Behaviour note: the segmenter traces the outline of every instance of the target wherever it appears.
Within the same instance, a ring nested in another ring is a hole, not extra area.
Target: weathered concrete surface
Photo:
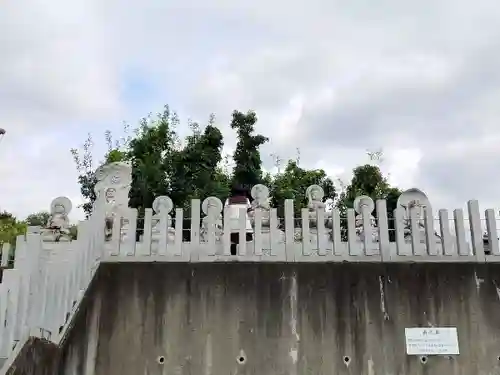
[[[453,264],[440,265],[322,264],[289,265],[285,264],[116,264],[103,266],[89,298],[60,354],[59,372],[45,374],[64,375],[233,375],[307,375],[397,375],[481,375],[500,374],[500,271],[500,266]],[[415,326],[457,326],[459,334],[461,355],[450,357],[429,357],[424,365],[418,357],[405,356],[404,328]],[[25,375],[39,373],[18,372]]]
[[[47,341],[35,338],[30,338],[23,346],[19,353],[19,355],[10,367],[6,375],[48,375],[57,374],[59,363],[59,356],[60,350],[56,345]]]

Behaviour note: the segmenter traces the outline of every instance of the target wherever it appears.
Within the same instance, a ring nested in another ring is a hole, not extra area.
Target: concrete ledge
[[[306,264],[204,263],[118,264],[101,264],[92,284],[67,326],[59,345],[31,337],[18,349],[19,353],[6,374],[23,375],[147,375],[182,374],[302,375],[309,374],[369,375],[378,374],[435,375],[492,374],[499,370],[500,324],[499,310],[500,266],[495,264],[326,264],[312,263]],[[449,326],[458,328],[461,355],[420,357],[406,355],[404,335],[405,327]]]

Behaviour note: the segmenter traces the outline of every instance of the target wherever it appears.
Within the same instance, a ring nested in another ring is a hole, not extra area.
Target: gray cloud
[[[44,4],[34,1],[20,2],[8,1],[3,4],[0,16],[0,126],[8,131],[0,145],[0,209],[6,209],[22,217],[35,211],[49,208],[51,199],[64,194],[75,199],[75,206],[79,199],[79,190],[75,182],[76,176],[69,149],[79,144],[87,131],[92,131],[105,121],[118,121],[123,114],[119,96],[119,72],[113,55],[108,47],[109,38],[103,31],[103,23],[93,1],[75,1],[71,3],[56,1]],[[80,124],[88,124],[87,129],[77,129]]]
[[[9,131],[0,147],[0,156],[11,163],[0,165],[2,207],[24,214],[48,205],[51,196],[65,194],[79,196],[68,148],[78,145],[88,130],[101,135],[104,125],[120,132],[121,120],[135,122],[145,104],[126,101],[122,92],[128,70],[140,71],[156,87],[150,110],[155,112],[157,103],[167,102],[183,116],[203,121],[214,111],[225,132],[228,149],[234,147],[234,136],[228,126],[232,109],[255,109],[259,117],[258,130],[272,139],[261,151],[267,167],[272,167],[271,153],[293,158],[300,147],[302,164],[307,167],[320,166],[345,178],[352,167],[366,160],[365,149],[383,147],[387,157],[382,167],[403,187],[419,186],[444,207],[462,206],[472,196],[496,205],[494,188],[500,181],[494,177],[500,152],[489,146],[488,153],[474,146],[500,135],[499,119],[500,4],[493,0],[472,3],[460,0],[406,2],[382,0],[374,8],[365,0],[316,0],[309,2],[278,0],[270,3],[217,0],[209,3],[197,1],[125,0],[67,2],[56,1],[42,7],[35,2],[7,2],[0,14],[0,125]]]
[[[431,191],[436,192],[437,201],[444,200],[457,203],[454,208],[461,207],[467,201],[471,199],[478,199],[484,208],[495,207],[499,206],[497,186],[499,181],[498,174],[500,167],[500,152],[497,145],[500,138],[497,134],[479,139],[475,139],[471,142],[463,140],[450,144],[442,150],[430,151],[420,160],[418,180]]]
[[[365,148],[384,147],[389,154],[397,149],[418,148],[423,158],[414,162],[419,172],[397,182],[404,187],[418,185],[442,205],[448,207],[462,206],[466,200],[475,197],[496,206],[494,192],[474,186],[494,175],[496,165],[474,161],[485,158],[481,151],[470,146],[487,137],[500,135],[500,129],[496,123],[500,113],[499,73],[500,51],[497,47],[500,40],[500,8],[495,2],[482,2],[480,7],[471,7],[464,2],[440,2],[440,6],[427,8],[420,2],[416,10],[398,6],[389,0],[379,7],[361,12],[352,2],[350,23],[346,13],[331,15],[334,27],[325,26],[332,33],[311,38],[311,28],[301,28],[309,39],[304,46],[304,38],[298,40],[292,54],[288,48],[275,48],[269,56],[238,57],[219,70],[206,87],[208,93],[202,93],[203,108],[211,105],[208,95],[228,91],[235,95],[224,102],[227,109],[244,103],[259,110],[262,132],[271,135],[274,144],[267,149],[284,156],[293,156],[296,146],[301,148],[303,162],[312,167],[318,159],[347,169],[355,165],[354,161],[363,162]],[[451,158],[446,149],[455,144],[462,150]],[[489,159],[499,158],[500,151],[492,150]],[[326,47],[325,39],[330,39],[330,46]],[[355,158],[354,151],[363,155]],[[339,29],[344,31],[343,35],[336,33]],[[318,25],[323,18],[318,14]],[[468,183],[458,183],[466,178]],[[220,84],[211,85],[214,80]]]

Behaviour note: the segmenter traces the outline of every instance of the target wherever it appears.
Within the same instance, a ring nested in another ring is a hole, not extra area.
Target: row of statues
[[[202,211],[204,215],[201,223],[200,236],[202,241],[207,241],[210,230],[209,223],[215,223],[215,240],[220,240],[225,229],[231,232],[231,242],[238,242],[241,222],[240,217],[241,208],[247,213],[244,221],[247,240],[252,240],[255,227],[255,222],[257,209],[261,212],[261,230],[264,235],[264,239],[269,235],[271,222],[271,203],[268,186],[259,184],[252,187],[250,194],[252,198],[252,202],[243,194],[234,194],[226,199],[224,204],[217,197],[208,197],[202,203]],[[96,172],[97,182],[95,189],[97,198],[94,205],[94,211],[98,208],[104,210],[105,221],[104,230],[106,239],[111,239],[113,224],[116,217],[120,217],[121,223],[121,238],[127,237],[128,227],[127,213],[128,203],[128,195],[131,184],[131,166],[127,163],[119,162],[101,166]],[[65,197],[58,197],[51,203],[51,217],[42,232],[44,240],[58,242],[70,240],[70,226],[68,216],[72,208],[71,201]],[[308,202],[310,236],[314,239],[317,234],[318,214],[321,210],[328,239],[332,237],[333,220],[331,211],[327,210],[324,200],[324,192],[320,185],[310,185],[305,192]],[[373,200],[367,196],[360,196],[354,201],[356,235],[359,240],[363,241],[366,235],[370,236],[373,242],[378,242],[378,232],[376,219],[372,214],[375,208]],[[154,213],[153,220],[152,235],[154,242],[160,238],[161,228],[167,228],[167,238],[172,241],[176,233],[171,224],[161,222],[162,218],[171,222],[171,213],[174,207],[172,200],[166,196],[159,196],[154,201],[152,206]],[[397,204],[407,208],[417,205],[424,206],[429,204],[425,195],[417,189],[410,189],[407,194],[401,197]],[[370,214],[371,233],[364,234],[363,219],[361,213],[364,206]],[[229,217],[229,227],[224,229],[223,212],[226,206]],[[304,235],[301,228],[294,228],[294,235],[296,240],[301,240]],[[274,228],[278,234],[284,237],[284,233],[278,228]],[[405,225],[409,236],[410,225],[408,221]],[[419,211],[418,216],[422,216],[423,212]]]
[[[202,240],[207,240],[209,231],[209,218],[213,216],[214,228],[216,240],[220,240],[224,229],[222,211],[227,207],[230,218],[228,231],[240,234],[240,211],[243,207],[246,213],[245,228],[250,240],[255,229],[256,210],[261,210],[261,230],[265,233],[269,233],[271,221],[270,216],[271,207],[270,203],[269,190],[265,185],[256,185],[251,189],[252,203],[248,198],[240,199],[228,198],[224,205],[217,197],[209,197],[203,201],[202,206],[203,218],[200,233]],[[51,203],[51,216],[46,226],[42,231],[45,240],[51,242],[64,242],[70,240],[70,224],[68,216],[72,208],[71,201],[65,197],[58,197]],[[162,218],[172,220],[170,214],[174,207],[172,200],[167,196],[159,196],[154,201],[152,207],[154,211],[152,233],[153,240],[157,240],[160,236],[161,228],[168,227],[168,239],[173,239],[175,232],[173,227],[161,222]],[[322,199],[324,195],[321,187],[317,185],[312,185],[307,190],[310,227],[313,232],[317,225],[317,212],[323,209],[326,229],[330,230],[332,226],[332,220],[331,213],[326,211],[326,207]],[[116,204],[116,188],[110,188],[105,191],[104,202],[106,208],[105,237],[111,239],[114,218],[120,214],[124,214],[123,208]],[[358,235],[363,236],[361,215],[356,216],[356,224]],[[123,236],[127,231],[127,218],[121,218]],[[301,233],[297,230],[295,239],[300,239]],[[375,228],[375,219],[372,217]]]
[[[271,207],[268,187],[261,184],[257,184],[251,190],[252,203],[247,197],[232,197],[228,198],[223,206],[221,201],[215,197],[210,197],[204,200],[202,207],[203,212],[206,216],[203,218],[202,223],[201,235],[203,241],[207,238],[209,230],[209,219],[212,215],[215,222],[215,231],[217,241],[221,238],[224,229],[222,212],[226,206],[227,209],[229,228],[225,229],[233,233],[235,238],[238,236],[240,229],[240,214],[242,209],[246,210],[245,229],[247,233],[247,238],[251,239],[255,229],[257,209],[261,211],[261,221],[260,229],[264,235],[264,239],[270,233],[271,217],[270,218]],[[312,185],[306,191],[306,195],[308,199],[309,221],[312,232],[317,226],[317,213],[320,209],[324,212],[325,222],[325,226],[328,230],[332,228],[332,220],[331,213],[326,211],[326,206],[323,201],[324,195],[323,189],[318,185]],[[296,240],[301,236],[300,231],[298,227],[295,233]],[[284,238],[284,233],[278,229],[279,234]]]

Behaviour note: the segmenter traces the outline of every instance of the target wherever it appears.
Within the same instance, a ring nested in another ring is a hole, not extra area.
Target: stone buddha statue
[[[308,200],[308,204],[307,207],[309,211],[309,233],[302,233],[302,229],[296,228],[295,231],[295,240],[301,240],[305,236],[309,236],[310,240],[314,243],[318,240],[318,230],[317,232],[318,225],[317,218],[318,212],[323,211],[325,230],[325,240],[330,242],[331,238],[329,228],[331,228],[331,214],[326,211],[326,205],[323,201],[324,195],[323,189],[318,185],[310,185],[306,191],[306,196]]]
[[[98,206],[105,211],[105,236],[106,240],[110,240],[112,235],[112,228],[115,217],[122,217],[120,225],[121,229],[121,239],[124,239],[128,234],[128,220],[126,217],[128,206],[128,194],[130,190],[132,179],[132,168],[130,164],[125,162],[115,162],[100,166],[96,171],[97,182],[94,189],[97,197],[95,204],[95,210]],[[135,236],[135,233],[131,235]]]
[[[152,232],[152,242],[159,242],[162,228],[166,228],[167,232],[167,241],[172,243],[175,239],[175,230],[172,226],[162,221],[166,220],[170,222],[171,217],[169,214],[172,210],[174,206],[172,201],[170,197],[166,196],[157,196],[153,202],[152,207],[155,214],[152,218],[153,219]]]
[[[376,220],[372,213],[375,207],[373,200],[368,196],[358,196],[355,200],[353,204],[355,210],[357,214],[355,217],[355,222],[356,234],[359,241],[364,241],[366,235],[371,237],[372,242],[378,242],[378,230]],[[365,233],[365,229],[363,225],[363,220],[362,211],[365,206],[370,214],[370,218],[371,230],[369,234]]]
[[[270,224],[270,208],[269,190],[266,185],[258,184],[252,188],[251,193],[253,200],[250,206],[250,211],[249,209],[248,214],[252,227],[256,228],[255,227],[255,211],[258,209],[262,211],[262,228],[268,228]]]
[[[251,195],[253,199],[248,215],[254,231],[260,230],[262,234],[262,244],[264,249],[271,249],[271,226],[270,228],[271,223],[270,219],[271,207],[270,203],[269,190],[267,186],[260,184],[256,184],[251,191]],[[256,212],[258,209],[261,213],[261,227],[257,229],[255,220]],[[278,242],[284,242],[284,232],[279,229],[279,235]]]
[[[70,229],[70,224],[68,216],[72,208],[72,202],[66,197],[58,197],[51,202],[51,215],[45,228],[41,232],[43,240],[47,242],[65,242],[71,240]]]
[[[215,240],[219,242],[222,238],[223,230],[223,218],[221,212],[223,208],[222,203],[217,197],[207,197],[202,203],[202,210],[205,215],[202,220],[202,224],[201,228],[200,235],[202,241],[208,241],[209,234],[210,228],[210,221],[212,218],[212,221],[215,225],[214,232],[215,230]]]

